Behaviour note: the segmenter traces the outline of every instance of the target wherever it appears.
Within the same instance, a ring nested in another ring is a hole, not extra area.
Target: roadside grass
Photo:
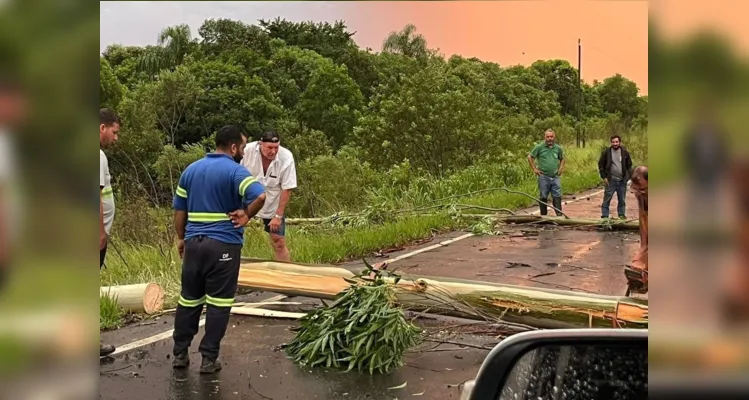
[[[106,330],[118,328],[123,319],[125,312],[117,304],[115,299],[106,294],[100,297],[100,330]]]
[[[649,151],[658,155],[649,166],[653,173],[649,183],[651,187],[661,188],[690,178],[683,172],[686,161],[683,151],[685,137],[690,125],[694,123],[694,116],[683,109],[675,109],[667,113],[659,113],[651,116],[649,120],[648,139]],[[720,126],[727,134],[729,158],[746,157],[747,149],[744,139],[744,128],[749,122],[749,115],[745,111],[749,105],[749,98],[724,99],[716,108],[717,120]]]
[[[466,223],[454,218],[446,210],[438,213],[417,215],[406,213],[393,221],[374,225],[347,228],[319,229],[293,225],[287,226],[287,241],[293,261],[303,263],[336,263],[367,256],[378,250],[404,245],[429,237],[434,233],[466,228]],[[114,285],[149,282],[156,282],[165,289],[165,307],[169,308],[175,305],[179,295],[181,263],[173,244],[167,243],[156,245],[131,244],[118,241],[115,237],[101,277],[101,285]],[[597,161],[605,142],[594,142],[584,149],[568,148],[566,165],[562,180],[563,192],[568,195],[597,187],[601,183],[597,171]],[[503,191],[493,191],[452,200],[452,202],[494,208],[521,209],[535,204],[533,198]],[[258,223],[246,228],[243,256],[270,259],[273,253],[266,234]],[[519,160],[516,167],[528,169],[521,182],[507,188],[533,196],[537,195],[536,181],[525,160]],[[418,188],[408,187],[400,194],[401,198],[420,198],[424,200],[437,200],[442,197],[431,193],[441,182],[435,179],[428,185]],[[472,185],[481,189],[505,186],[500,180],[492,181],[491,176],[483,175],[481,185]],[[163,226],[170,226],[169,212],[149,214],[165,215],[163,219],[150,222],[156,230],[163,231]],[[401,210],[420,204],[400,204]],[[441,194],[455,192],[455,190],[438,190]],[[462,188],[469,187],[470,182],[460,182]],[[425,193],[405,193],[418,190]],[[103,313],[106,302],[101,302]]]
[[[673,117],[654,118],[650,121],[649,132],[649,142],[650,150],[655,154],[664,155],[659,157],[655,157],[648,166],[650,172],[649,185],[655,188],[666,186],[682,179],[685,175],[682,173],[684,164],[684,156],[681,150],[683,141],[688,125],[688,118]]]

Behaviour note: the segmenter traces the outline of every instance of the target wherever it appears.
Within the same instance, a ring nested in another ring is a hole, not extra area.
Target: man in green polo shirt
[[[533,148],[528,157],[528,161],[532,169],[538,178],[540,215],[547,215],[547,205],[548,195],[551,193],[556,215],[560,217],[562,206],[562,193],[560,179],[564,165],[564,154],[563,149],[559,145],[555,143],[555,132],[551,129],[545,131],[545,137],[544,142],[540,143]]]

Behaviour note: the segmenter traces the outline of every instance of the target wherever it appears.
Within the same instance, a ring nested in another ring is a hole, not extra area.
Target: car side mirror
[[[561,329],[532,331],[516,334],[501,341],[484,360],[475,380],[466,385],[468,393],[462,393],[461,399],[478,400],[572,400],[576,399],[595,400],[643,400],[648,398],[648,347],[647,330],[631,329]]]

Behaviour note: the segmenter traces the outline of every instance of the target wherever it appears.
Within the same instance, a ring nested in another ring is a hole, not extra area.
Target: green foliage
[[[347,280],[351,285],[331,304],[320,308],[302,318],[295,337],[286,347],[287,354],[299,365],[313,367],[324,367],[373,373],[388,373],[402,365],[405,352],[420,342],[421,330],[411,322],[407,321],[402,310],[395,303],[395,293],[393,287],[387,282],[386,277],[395,277],[395,284],[400,278],[396,275],[383,271],[376,271],[365,261],[367,268],[359,280]],[[371,279],[368,274],[374,275]]]
[[[305,183],[299,186],[296,194],[297,199],[293,207],[300,207],[305,215],[329,215],[339,211],[354,210],[358,209],[367,194],[368,189],[372,188],[376,181],[376,173],[369,165],[360,161],[356,157],[338,153],[338,156],[328,155],[322,155],[302,161],[297,167],[298,180]]]
[[[489,122],[492,118],[491,97],[487,94],[474,91],[459,78],[449,72],[449,68],[443,61],[433,60],[424,68],[397,84],[385,85],[373,98],[370,104],[370,112],[362,118],[356,130],[356,142],[364,151],[365,158],[376,167],[384,168],[396,161],[408,159],[416,166],[434,174],[442,175],[450,170],[471,165],[471,153],[479,155],[485,154],[487,149],[491,149],[492,139],[497,136]]]
[[[339,148],[346,142],[356,123],[363,100],[360,90],[346,72],[346,68],[342,66],[335,66],[330,63],[324,63],[313,72],[308,85],[300,96],[296,107],[298,116],[303,124],[310,128],[325,132],[335,148]]]
[[[331,216],[325,218],[324,222],[333,226],[344,227],[342,226],[355,227],[360,227],[391,222],[395,220],[395,210],[391,209],[385,201],[380,204],[367,206],[362,212],[354,213],[338,212]]]
[[[100,297],[100,329],[103,330],[118,328],[121,323],[125,313],[119,306],[114,298],[106,294]]]
[[[495,223],[491,217],[484,217],[470,226],[469,229],[470,232],[476,235],[497,235],[502,233],[495,229]]]
[[[154,167],[158,183],[167,186],[171,184],[175,185],[182,172],[188,165],[204,157],[206,153],[205,149],[198,143],[193,145],[184,145],[182,151],[177,150],[174,146],[168,145],[164,147],[163,151],[154,164]],[[172,189],[176,190],[176,186]]]
[[[252,25],[226,19],[209,19],[193,35],[185,25],[164,28],[152,46],[143,47],[112,45],[102,53],[100,71],[100,96],[102,104],[115,108],[124,120],[118,144],[107,150],[120,212],[115,222],[119,225],[128,204],[169,208],[180,171],[212,148],[212,135],[224,124],[239,124],[253,140],[267,128],[280,132],[283,146],[290,148],[297,163],[298,185],[286,210],[290,217],[323,217],[337,214],[336,223],[350,226],[389,221],[386,211],[419,207],[439,198],[492,187],[523,185],[532,178],[525,157],[547,128],[553,128],[567,151],[577,145],[576,138],[584,139],[586,148],[578,150],[582,161],[573,170],[568,160],[567,177],[580,180],[595,179],[596,156],[588,153],[589,147],[615,133],[621,135],[625,144],[644,155],[637,160],[646,160],[647,98],[638,95],[636,84],[618,75],[601,82],[584,83],[578,92],[576,70],[565,60],[538,60],[528,67],[519,65],[504,68],[495,63],[452,55],[448,60],[427,46],[427,40],[411,25],[386,37],[380,53],[358,48],[344,22],[328,23],[294,22],[276,19]],[[134,220],[114,231],[141,232],[142,221]]]
[[[117,109],[124,95],[125,87],[117,80],[108,61],[104,58],[100,58],[100,90],[99,95],[101,108]]]

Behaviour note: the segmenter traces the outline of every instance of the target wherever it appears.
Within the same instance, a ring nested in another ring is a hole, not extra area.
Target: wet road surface
[[[406,365],[393,374],[385,376],[309,369],[297,366],[287,359],[283,351],[276,351],[275,347],[292,339],[293,335],[288,329],[295,325],[295,321],[233,316],[226,337],[222,343],[221,356],[224,369],[217,374],[202,376],[197,373],[200,362],[197,344],[202,336],[202,330],[196,338],[191,353],[191,368],[186,370],[172,370],[170,356],[171,344],[169,340],[161,341],[104,362],[100,368],[100,399],[167,399],[172,400],[225,399],[389,399],[410,397],[418,395],[431,399],[459,399],[458,384],[474,377],[488,351],[477,349],[461,349],[449,344],[424,344],[421,350],[437,347],[439,351],[413,352],[406,357]],[[490,347],[497,341],[492,338],[478,337],[451,339],[480,345],[486,343]],[[406,381],[406,386],[401,389],[387,389],[402,385]]]
[[[206,399],[401,399],[408,398],[441,399],[459,399],[458,384],[474,377],[488,351],[442,344],[435,351],[410,353],[406,359],[406,365],[391,375],[383,376],[307,369],[296,366],[275,348],[294,337],[289,328],[295,326],[296,321],[233,315],[220,352],[224,369],[217,374],[204,376],[197,374],[201,355],[196,351],[203,329],[194,340],[191,352],[191,368],[177,372],[171,368],[171,339],[162,340],[103,361],[100,367],[100,398],[116,400],[147,399],[189,400]],[[630,261],[639,244],[637,232],[625,233],[550,229],[538,227],[518,227],[505,231],[510,235],[501,237],[489,236],[471,237],[440,248],[415,255],[391,265],[406,274],[441,276],[617,295],[623,295],[626,285],[621,266]],[[102,334],[103,341],[120,346],[171,329],[174,321],[169,314],[155,321]],[[601,194],[564,205],[564,211],[573,217],[599,218]],[[467,335],[459,341],[493,345],[497,341],[494,337]],[[257,302],[275,295],[268,293],[253,293],[238,297],[237,301]],[[633,196],[628,193],[628,218],[637,218]],[[423,247],[463,233],[452,233],[418,246]],[[315,303],[313,299],[293,298],[306,304],[307,310]],[[415,249],[388,254],[391,258]],[[388,389],[407,382],[403,389]],[[372,257],[371,263],[384,260]],[[357,269],[357,263],[345,265]]]

